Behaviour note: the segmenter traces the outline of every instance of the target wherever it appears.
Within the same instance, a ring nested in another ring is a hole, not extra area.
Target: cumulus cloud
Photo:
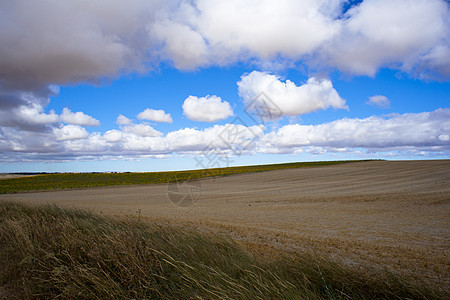
[[[162,1],[155,1],[131,0],[126,5],[121,1],[98,1],[94,3],[85,0],[79,1],[68,0],[63,2],[47,1],[38,2],[21,0],[11,2],[1,2],[0,7],[1,14],[0,39],[2,47],[2,54],[0,58],[0,77],[4,78],[7,85],[20,86],[21,89],[29,89],[39,85],[45,85],[49,83],[62,84],[69,82],[95,81],[102,77],[115,77],[123,70],[141,70],[145,51],[152,45],[146,36],[146,25],[154,19],[154,13],[162,7]]]
[[[130,125],[132,122],[133,121],[121,114],[117,117],[116,122],[116,124],[121,125]]]
[[[391,103],[389,99],[385,96],[381,95],[376,95],[369,97],[369,99],[366,103],[370,105],[376,106],[380,108],[389,108]]]
[[[14,127],[22,130],[35,131],[44,131],[48,129],[48,125],[55,124],[59,121],[59,117],[52,109],[50,112],[46,113],[41,105],[32,102],[27,105],[21,105],[5,110],[0,110],[0,126],[10,127]]]
[[[397,1],[383,0],[366,0],[349,10],[341,21],[336,21],[340,28],[339,33],[322,46],[322,50],[318,52],[328,57],[328,64],[352,74],[373,76],[380,67],[388,67],[397,68],[406,72],[426,75],[425,69],[432,73],[439,73],[447,79],[450,75],[450,71],[448,58],[443,61],[436,61],[448,53],[450,16],[448,2],[439,0],[401,0]],[[327,59],[321,58],[320,64],[326,64]]]
[[[281,81],[277,76],[262,72],[254,71],[249,74],[242,76],[240,81],[237,83],[239,95],[250,108],[254,106],[254,102],[265,102],[260,104],[266,106],[273,111],[280,110],[282,115],[291,116],[296,116],[328,108],[343,109],[348,108],[345,104],[345,100],[341,98],[337,92],[333,87],[331,81],[327,79],[317,79],[313,77],[308,80],[305,84],[298,86],[293,82],[289,80]],[[263,93],[269,98],[259,96]]]
[[[271,59],[281,53],[291,59],[296,59],[315,50],[322,44],[336,34],[338,29],[333,19],[339,12],[341,5],[338,1],[321,0],[317,1],[305,0],[301,1],[295,0],[268,1],[238,0],[223,1],[217,0],[199,0],[191,2],[184,0],[180,8],[168,15],[162,24],[156,23],[151,28],[158,40],[164,45],[165,55],[172,60],[177,67],[188,69],[214,64],[224,65],[237,61],[242,61],[252,58],[263,60]]]
[[[55,127],[54,132],[56,139],[57,140],[66,140],[83,139],[87,138],[89,134],[86,130],[86,129],[78,125],[66,125],[64,126],[59,127],[61,128],[56,128]]]
[[[172,118],[170,114],[171,113],[165,113],[165,111],[163,110],[159,110],[151,109],[147,108],[142,112],[137,115],[138,120],[139,119],[148,120],[157,122],[161,122],[172,123]]]
[[[227,65],[237,62],[269,62],[279,59],[310,62],[315,58],[319,58],[320,67],[335,67],[353,74],[374,74],[379,67],[386,66],[418,74],[436,73],[448,78],[450,72],[448,59],[450,18],[448,3],[443,0],[366,0],[343,14],[344,1],[318,0],[288,0],[272,1],[236,0],[225,1],[215,0],[177,0],[161,1],[130,0],[126,3],[119,0],[104,1],[70,0],[61,2],[16,0],[0,2],[0,74],[2,90],[44,92],[50,84],[61,84],[85,82],[95,83],[104,78],[115,78],[126,72],[143,72],[165,60],[172,61],[178,69],[191,69],[211,65]]]
[[[115,78],[126,72],[145,72],[151,65],[146,63],[152,42],[148,37],[146,25],[154,19],[155,12],[166,5],[159,1],[133,0],[126,4],[119,0],[93,2],[84,0],[78,1],[42,1],[38,3],[34,1],[18,0],[16,1],[0,1],[0,121],[0,125],[35,131],[52,130],[46,125],[58,122],[55,112],[45,113],[45,108],[49,103],[50,97],[58,94],[57,85],[84,83],[99,84],[102,80]]]
[[[430,69],[449,77],[448,58],[449,13],[448,2],[441,0],[366,0],[343,13],[344,1],[316,0],[289,0],[271,1],[235,0],[226,1],[214,0],[179,0],[161,1],[130,0],[125,4],[119,0],[91,2],[86,0],[78,1],[71,0],[57,3],[50,1],[39,2],[18,0],[1,3],[0,40],[2,47],[2,54],[0,58],[0,76],[4,87],[17,90],[41,90],[50,84],[61,84],[83,82],[96,82],[100,78],[120,76],[121,72],[144,72],[148,67],[159,63],[160,59],[172,61],[178,69],[191,69],[211,65],[227,65],[239,61],[246,62],[256,60],[268,62],[279,57],[289,60],[309,60],[315,57],[323,59],[319,64],[333,66],[355,74],[373,74],[381,66],[400,68],[407,72],[426,72]]]
[[[0,129],[0,148],[1,146],[0,157],[2,162],[13,161],[17,162],[36,161],[46,160],[46,156],[52,156],[53,154],[64,153],[65,151],[62,141],[56,141],[54,132],[49,130],[45,131],[26,131],[11,127],[4,127]],[[72,158],[74,155],[68,155]]]
[[[236,0],[165,0],[95,1],[82,0],[54,1],[37,1],[17,0],[0,2],[0,106],[2,125],[36,130],[44,130],[54,117],[54,113],[44,111],[51,97],[58,94],[56,86],[81,83],[99,84],[105,79],[113,79],[130,72],[144,73],[164,62],[172,62],[178,69],[193,69],[214,65],[224,66],[239,62],[247,64],[276,65],[286,62],[303,63],[313,71],[334,68],[353,74],[374,75],[380,67],[386,67],[401,70],[422,79],[448,80],[450,76],[450,15],[448,3],[443,0],[365,0],[344,13],[345,0],[288,0],[272,1]],[[35,121],[27,121],[23,116],[35,110],[38,123],[33,129]]]
[[[187,25],[168,21],[166,22],[157,23],[152,26],[151,32],[156,38],[165,45],[163,46],[164,52],[163,57],[172,60],[176,68],[184,70],[190,70],[207,64],[208,50],[206,43],[201,34],[197,32]]]
[[[346,118],[323,124],[311,125],[292,124],[267,132],[265,126],[248,126],[241,124],[233,124],[217,125],[202,129],[184,128],[162,135],[152,130],[151,126],[125,126],[118,130],[110,130],[102,134],[97,132],[89,133],[80,125],[63,125],[51,131],[39,132],[20,131],[15,128],[1,128],[0,133],[0,156],[3,162],[24,161],[67,160],[97,158],[131,157],[135,158],[152,156],[180,154],[197,155],[207,155],[211,150],[218,155],[228,156],[257,153],[294,153],[309,152],[314,154],[350,152],[354,153],[359,152],[386,153],[394,151],[401,153],[415,153],[447,155],[450,153],[450,109],[438,109],[431,112],[399,114],[350,119]]]
[[[130,132],[135,134],[139,136],[146,137],[162,136],[163,134],[164,133],[159,132],[149,125],[143,124],[134,124],[136,125],[132,125],[124,126],[123,129],[124,132]]]
[[[263,65],[269,65],[279,61],[304,61],[311,67],[320,69],[334,67],[351,74],[373,76],[382,66],[401,70],[421,78],[449,78],[450,74],[448,55],[449,51],[449,37],[450,14],[447,2],[442,0],[365,0],[344,13],[344,6],[348,1],[337,1],[321,0],[317,1],[303,0],[260,1],[256,4],[253,0],[233,0],[224,2],[219,0],[198,0],[196,1],[183,1],[177,9],[165,14],[163,19],[150,25],[149,30],[151,35],[160,46],[162,58],[172,61],[177,68],[190,69],[212,65],[226,65],[240,61],[256,61]]]
[[[444,142],[448,142],[450,140],[450,136],[447,134],[440,134],[442,135],[438,135],[440,136],[438,137],[440,141]]]
[[[108,142],[118,142],[123,139],[123,134],[120,130],[112,129],[114,130],[109,130],[104,133],[103,136],[104,140]]]
[[[240,124],[227,124],[225,125],[218,125],[200,130],[192,128],[186,128],[176,131],[168,133],[165,139],[167,146],[173,151],[182,152],[191,151],[189,152],[207,151],[211,148],[225,150],[237,149],[240,151],[248,146],[252,141],[261,136],[264,130],[264,125],[247,126]]]
[[[447,79],[450,77],[450,47],[447,39],[447,42],[441,45],[437,46],[433,48],[422,56],[421,56],[416,65],[409,64],[402,67],[413,73],[420,79],[425,80],[437,80],[439,81]]]
[[[306,146],[344,148],[360,148],[373,149],[377,151],[383,151],[383,149],[407,147],[419,148],[424,147],[435,147],[435,150],[450,149],[449,141],[445,141],[445,136],[450,130],[450,109],[439,109],[432,112],[397,114],[381,117],[374,116],[363,119],[343,119],[328,123],[316,125],[303,125],[297,124],[287,125],[265,135],[261,140],[263,147],[274,152],[288,152],[292,153],[297,149]]]
[[[99,126],[100,122],[96,119],[90,116],[85,114],[82,112],[73,112],[69,109],[68,108],[64,108],[61,115],[60,114],[61,121],[68,124],[72,124],[86,126]]]
[[[190,96],[185,100],[182,106],[184,115],[190,119],[196,121],[213,122],[225,119],[233,115],[233,111],[229,103],[223,100],[219,97],[214,95],[207,95],[206,97],[202,97]]]

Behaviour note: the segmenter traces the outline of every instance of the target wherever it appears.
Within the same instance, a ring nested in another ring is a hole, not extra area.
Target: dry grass
[[[275,259],[266,259],[251,254],[229,239],[222,236],[199,232],[179,227],[150,224],[129,219],[120,220],[97,215],[80,210],[61,209],[55,206],[32,207],[12,202],[0,202],[0,253],[2,257],[0,264],[0,297],[9,299],[38,298],[74,298],[97,299],[109,298],[202,299],[350,299],[438,299],[447,296],[438,291],[412,280],[381,271],[345,266],[318,256],[303,254],[292,256],[279,256]]]

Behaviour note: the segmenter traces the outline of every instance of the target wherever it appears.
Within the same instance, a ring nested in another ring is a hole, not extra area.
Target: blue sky
[[[26,0],[1,4],[0,41],[0,172],[53,171],[151,171],[283,162],[348,159],[435,159],[450,158],[450,85],[449,6],[446,1],[433,0],[297,1],[230,1],[132,1],[124,5],[122,1],[99,1],[93,4],[88,1],[42,1],[39,5]],[[268,109],[272,117],[261,117],[261,108]]]

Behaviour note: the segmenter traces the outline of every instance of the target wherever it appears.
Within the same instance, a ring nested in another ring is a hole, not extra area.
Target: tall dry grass
[[[282,258],[272,261],[258,259],[227,238],[216,235],[201,233],[177,227],[163,226],[130,220],[120,220],[104,217],[83,211],[62,209],[55,206],[34,207],[8,202],[0,202],[0,297],[7,299],[42,298],[60,298],[103,299],[107,298],[130,299],[321,299],[437,299],[446,297],[442,293],[426,286],[385,272],[377,272],[366,269],[357,269],[341,265],[320,257],[304,254]]]

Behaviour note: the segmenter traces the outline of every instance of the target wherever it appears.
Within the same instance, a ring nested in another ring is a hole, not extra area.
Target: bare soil
[[[34,176],[36,175],[19,174],[4,173],[0,173],[0,180],[4,179],[8,179],[24,177]]]
[[[396,272],[419,276],[430,282],[449,288],[450,282],[450,160],[430,161],[381,161],[361,162],[321,167],[279,170],[206,179],[178,186],[165,184],[138,186],[132,186],[0,195],[0,200],[12,200],[35,204],[54,203],[62,207],[76,207],[114,216],[133,216],[152,221],[175,223],[228,234],[248,247],[267,255],[276,255],[277,251],[311,251],[329,256],[350,265],[384,268]],[[171,199],[177,201],[184,197],[185,201],[194,200],[195,204],[188,207],[176,206]]]

